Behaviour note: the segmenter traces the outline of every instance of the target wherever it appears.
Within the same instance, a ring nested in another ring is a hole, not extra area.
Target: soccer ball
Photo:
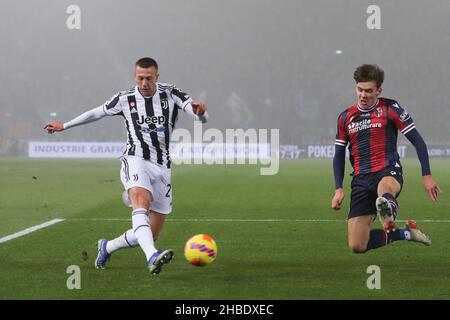
[[[189,239],[186,243],[184,249],[184,254],[186,258],[192,265],[197,266],[205,266],[210,264],[214,261],[217,256],[218,249],[216,243],[212,237],[206,234],[197,234]]]

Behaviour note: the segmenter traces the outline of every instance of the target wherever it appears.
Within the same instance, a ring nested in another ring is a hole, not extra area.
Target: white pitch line
[[[28,228],[10,235],[0,238],[0,243],[3,243],[14,239],[28,234],[43,228],[47,227],[65,220],[66,219],[54,219],[44,223],[31,227]]]
[[[169,218],[165,221],[180,222],[346,222],[346,219],[205,219],[173,219]],[[69,218],[68,221],[131,221],[131,218]],[[450,223],[450,220],[434,220],[427,219],[423,220],[413,220],[419,223]],[[398,222],[405,222],[408,220],[395,220]]]
[[[347,220],[337,220],[315,219],[256,219],[194,219],[173,219],[169,218],[165,221],[180,222],[344,222]],[[68,221],[131,221],[131,218],[69,218]]]
[[[193,218],[195,219],[167,219],[167,221],[182,222],[342,222],[346,220],[340,220],[318,219],[197,219]]]

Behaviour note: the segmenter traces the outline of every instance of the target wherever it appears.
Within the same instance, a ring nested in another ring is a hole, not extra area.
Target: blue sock
[[[406,240],[405,229],[397,229],[394,231],[386,232],[385,230],[379,229],[371,229],[370,234],[369,241],[367,246],[367,250],[375,249],[381,247],[382,247],[395,241],[402,240]]]
[[[398,210],[398,203],[395,197],[390,193],[384,193],[382,196],[389,201],[390,205],[391,204],[394,220],[396,219]]]

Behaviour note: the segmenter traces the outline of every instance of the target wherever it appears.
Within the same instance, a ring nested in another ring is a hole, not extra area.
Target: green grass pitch
[[[131,227],[130,210],[121,203],[122,187],[119,178],[119,160],[65,160],[1,159],[0,164],[0,238],[56,218],[64,218],[62,222],[21,237],[0,244],[0,299],[266,299],[450,299],[450,249],[450,160],[431,159],[433,175],[444,191],[437,203],[431,202],[422,188],[418,160],[404,160],[405,184],[400,199],[400,220],[415,219],[421,228],[431,236],[433,243],[431,247],[403,241],[360,255],[350,253],[346,245],[346,215],[349,198],[349,170],[347,166],[345,185],[347,190],[343,211],[335,212],[330,209],[330,201],[334,191],[331,164],[331,160],[315,160],[281,161],[279,174],[272,176],[261,176],[257,165],[184,165],[173,168],[174,208],[157,242],[157,247],[175,249],[175,260],[158,276],[151,276],[147,269],[144,255],[139,248],[121,250],[113,255],[105,270],[95,270],[96,243],[99,238],[113,238]],[[182,249],[185,241],[195,233],[207,233],[214,237],[219,247],[218,257],[212,265],[205,267],[192,267],[184,258]],[[66,283],[69,275],[66,270],[69,265],[78,265],[81,271],[81,289],[68,290]],[[369,290],[365,284],[371,275],[366,272],[369,265],[378,265],[381,271],[381,289]]]

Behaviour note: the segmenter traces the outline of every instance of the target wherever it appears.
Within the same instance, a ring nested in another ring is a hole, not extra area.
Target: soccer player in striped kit
[[[344,198],[343,184],[345,163],[345,151],[347,144],[350,155],[350,161],[354,170],[351,185],[351,198],[348,216],[348,246],[352,252],[361,253],[384,246],[398,240],[409,240],[431,245],[431,239],[418,229],[414,221],[409,220],[403,228],[396,228],[395,223],[399,207],[396,199],[400,193],[403,185],[402,168],[397,150],[397,136],[399,130],[412,143],[416,150],[421,165],[423,185],[430,198],[434,201],[438,201],[438,192],[442,192],[432,177],[426,144],[416,128],[411,116],[395,100],[379,97],[382,91],[381,85],[384,79],[384,71],[377,65],[363,64],[354,71],[354,79],[356,83],[357,104],[351,106],[339,115],[337,125],[337,131],[333,164],[336,190],[331,205],[333,209],[339,210]],[[371,225],[378,213],[384,229],[371,229]]]
[[[149,269],[152,274],[159,274],[163,265],[171,261],[173,257],[173,250],[156,250],[154,243],[162,228],[166,217],[172,210],[171,164],[169,148],[170,136],[177,120],[179,109],[191,115],[194,120],[207,121],[206,105],[202,102],[194,103],[189,95],[183,92],[173,85],[158,82],[159,75],[157,62],[151,58],[146,57],[138,60],[135,65],[135,80],[136,86],[129,90],[120,92],[116,94],[104,104],[86,112],[72,120],[65,123],[57,121],[46,124],[44,128],[50,133],[61,131],[98,120],[106,116],[119,115],[123,117],[127,132],[127,149],[122,159],[122,165],[120,174],[122,183],[124,187],[123,199],[125,204],[132,207],[132,228],[113,240],[99,239],[98,244],[98,254],[94,264],[96,268],[104,269],[112,253],[120,249],[138,246],[144,251]]]

